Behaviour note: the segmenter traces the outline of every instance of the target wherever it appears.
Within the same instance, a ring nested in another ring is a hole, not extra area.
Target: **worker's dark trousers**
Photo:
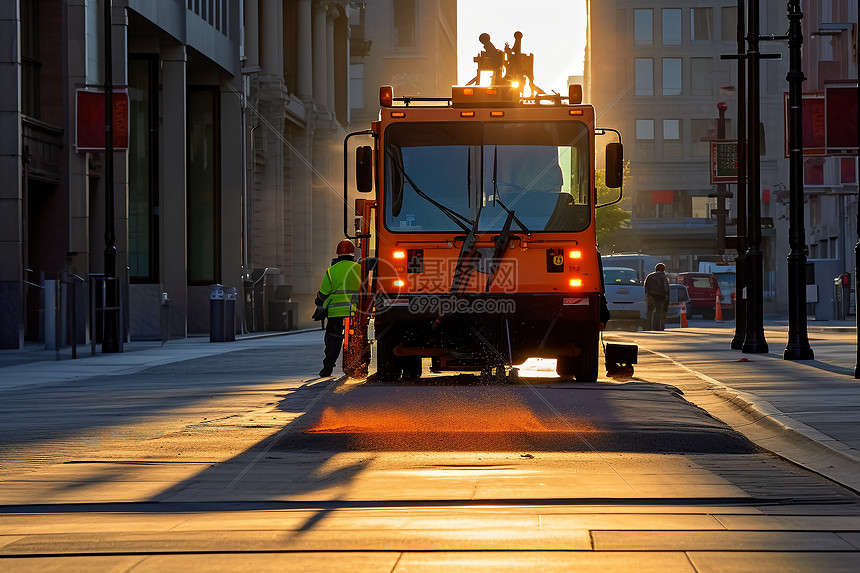
[[[323,363],[323,370],[329,371],[333,370],[336,364],[342,348],[344,336],[344,317],[328,317],[324,339],[325,343],[325,357]]]

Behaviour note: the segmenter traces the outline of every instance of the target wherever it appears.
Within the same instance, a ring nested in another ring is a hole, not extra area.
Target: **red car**
[[[687,304],[687,313],[688,317],[699,315],[706,319],[714,319],[716,306],[717,297],[720,296],[720,290],[717,279],[713,274],[708,273],[686,272],[677,274],[677,282],[686,286],[687,288],[690,300]]]

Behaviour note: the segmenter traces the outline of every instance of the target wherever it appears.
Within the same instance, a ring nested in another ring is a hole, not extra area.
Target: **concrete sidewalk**
[[[134,373],[155,366],[232,352],[284,344],[284,338],[297,335],[319,336],[321,348],[323,331],[318,328],[281,332],[266,332],[237,335],[234,342],[210,342],[208,336],[191,337],[171,340],[164,344],[158,341],[141,341],[125,343],[123,352],[105,354],[100,352],[100,344],[96,348],[96,354],[92,355],[90,345],[78,345],[77,358],[73,360],[70,346],[59,350],[46,350],[42,344],[28,343],[20,350],[0,350],[0,390],[100,376],[110,376]]]
[[[639,344],[640,352],[635,378],[674,385],[684,392],[684,397],[745,435],[758,445],[791,461],[836,481],[856,491],[860,491],[860,380],[854,379],[854,366],[857,359],[856,329],[850,322],[810,323],[807,329],[815,360],[793,361],[782,359],[788,336],[787,321],[771,320],[765,324],[765,336],[768,346],[768,353],[746,354],[730,348],[735,329],[733,322],[691,321],[689,328],[671,328],[661,332],[628,333],[608,331],[605,338]]]

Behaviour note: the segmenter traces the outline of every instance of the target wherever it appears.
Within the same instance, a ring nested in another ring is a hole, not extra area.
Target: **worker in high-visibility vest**
[[[344,319],[354,314],[356,310],[356,301],[360,288],[360,265],[354,261],[355,248],[352,242],[346,239],[339,242],[336,249],[337,257],[325,273],[315,300],[318,310],[314,314],[314,320],[321,320],[323,316],[328,318],[325,333],[325,355],[319,377],[326,377],[331,375],[342,348],[344,336]]]

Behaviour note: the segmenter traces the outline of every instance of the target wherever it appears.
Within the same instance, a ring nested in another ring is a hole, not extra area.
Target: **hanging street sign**
[[[737,139],[733,140],[711,140],[710,145],[710,160],[711,184],[733,184],[738,182],[738,150]]]

